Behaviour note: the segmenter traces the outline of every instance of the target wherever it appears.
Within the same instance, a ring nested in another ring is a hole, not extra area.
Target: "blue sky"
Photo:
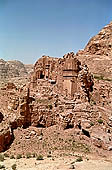
[[[102,27],[109,23],[112,19],[112,0],[0,0],[0,58],[3,58],[5,60],[20,60],[25,63],[35,63],[36,60],[43,55],[47,55],[57,57],[62,57],[66,53],[72,51],[76,52],[80,49],[84,48],[87,43],[91,37],[99,32]]]

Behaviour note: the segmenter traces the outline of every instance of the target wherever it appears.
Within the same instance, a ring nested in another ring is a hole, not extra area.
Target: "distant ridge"
[[[5,78],[10,78],[19,77],[26,76],[28,73],[23,63],[21,62],[16,60],[12,61],[6,61],[2,59],[0,59],[0,80],[7,79]]]

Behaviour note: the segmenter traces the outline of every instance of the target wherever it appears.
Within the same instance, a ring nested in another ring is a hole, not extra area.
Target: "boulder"
[[[107,149],[109,142],[110,144],[110,139],[108,134],[101,129],[99,128],[94,128],[91,134],[92,141],[94,145],[98,147],[102,147],[103,149]]]

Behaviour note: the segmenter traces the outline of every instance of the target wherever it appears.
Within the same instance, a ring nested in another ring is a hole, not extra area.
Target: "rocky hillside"
[[[112,21],[111,23],[105,26],[97,35],[90,39],[90,40],[86,46],[84,50],[86,52],[88,53],[86,54],[94,54],[99,55],[112,56]]]
[[[0,80],[9,79],[7,78],[22,77],[27,76],[29,72],[30,73],[32,71],[33,65],[31,64],[28,65],[27,63],[26,65],[21,62],[16,60],[12,61],[6,61],[2,59],[0,59]]]
[[[85,62],[88,66],[91,72],[103,79],[111,80],[112,78],[112,21],[111,23],[104,27],[97,35],[90,39],[90,40],[86,46],[84,50],[80,50],[77,54],[78,58],[83,62]]]

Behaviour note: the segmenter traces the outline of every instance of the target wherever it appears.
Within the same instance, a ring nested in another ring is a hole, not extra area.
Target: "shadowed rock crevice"
[[[0,111],[0,124],[2,122],[4,117],[2,113]]]
[[[9,126],[9,125],[2,123],[0,127],[0,152],[2,152],[8,149],[13,142],[14,138],[13,132]]]

